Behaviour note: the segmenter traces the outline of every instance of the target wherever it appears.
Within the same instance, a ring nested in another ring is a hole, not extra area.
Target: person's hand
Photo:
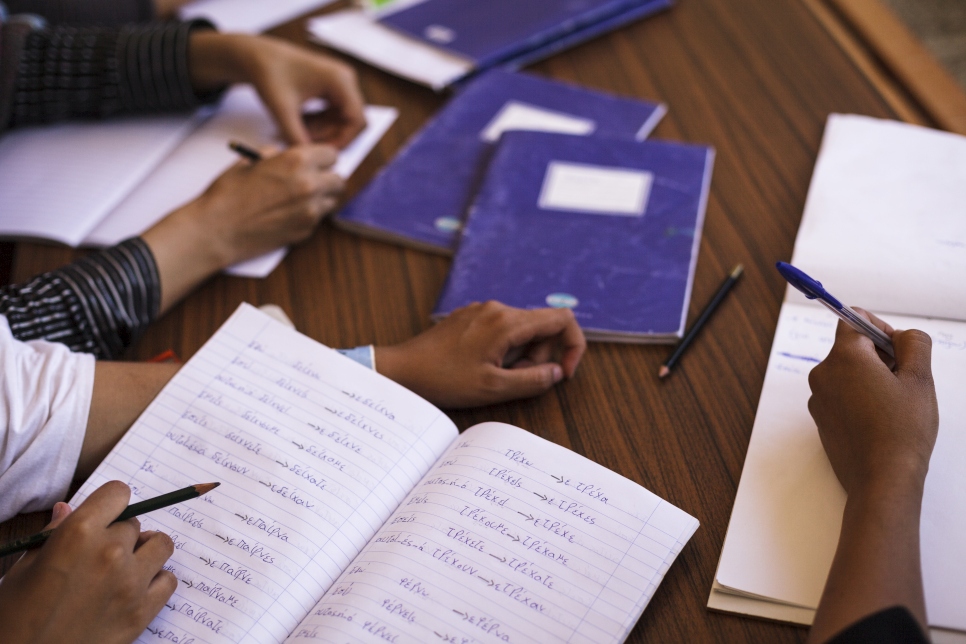
[[[113,481],[99,488],[73,513],[65,503],[55,505],[53,521],[46,527],[57,529],[42,547],[25,555],[7,574],[0,585],[0,623],[3,629],[3,641],[8,644],[72,643],[129,644],[141,634],[177,588],[177,578],[161,568],[175,550],[169,536],[156,532],[141,532],[137,519],[111,524],[128,504],[131,489],[121,482]]]
[[[190,52],[192,83],[198,91],[205,92],[233,83],[250,83],[255,87],[264,103],[272,113],[285,139],[292,144],[305,144],[313,141],[329,143],[343,149],[365,126],[364,101],[352,68],[338,61],[271,37],[219,33],[211,31],[198,31],[192,34]],[[306,118],[303,114],[303,105],[310,99],[322,99],[328,104],[325,112]]]
[[[881,320],[860,310],[873,323],[892,337],[895,351],[894,371],[882,359],[871,340],[840,322],[837,329],[835,343],[828,357],[810,372],[809,381],[812,393],[808,406],[834,470],[847,493],[887,479],[906,481],[921,485],[924,480],[938,431],[939,415],[931,368],[931,338],[919,330],[895,331]]]
[[[452,408],[482,405],[537,395],[546,391],[563,379],[572,377],[586,348],[586,340],[569,309],[520,310],[495,302],[470,305],[454,312],[434,327],[400,345],[376,348],[376,366],[378,371],[438,405]]]
[[[345,182],[330,170],[337,157],[336,149],[327,145],[307,145],[294,147],[254,163],[242,160],[225,172],[199,198],[174,212],[142,235],[154,255],[161,279],[162,312],[213,273],[238,262],[306,239],[317,226],[323,216],[334,209]]]

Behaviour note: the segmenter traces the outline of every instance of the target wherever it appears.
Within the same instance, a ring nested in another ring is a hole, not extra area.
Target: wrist
[[[400,349],[400,345],[392,346],[373,346],[375,371],[380,374],[406,387],[406,383],[401,380],[403,371],[404,360]]]
[[[927,468],[915,462],[898,461],[877,467],[874,472],[854,482],[849,491],[849,498],[876,503],[892,503],[900,499],[921,501],[923,493]]]
[[[232,263],[216,234],[212,235],[204,226],[203,207],[198,200],[177,210],[140,236],[150,249],[156,262],[161,284],[161,313],[203,281]]]
[[[193,88],[198,93],[205,93],[217,90],[231,84],[244,82],[248,79],[245,70],[244,53],[246,49],[245,42],[252,37],[238,34],[225,34],[206,29],[192,32],[189,44],[189,72]]]

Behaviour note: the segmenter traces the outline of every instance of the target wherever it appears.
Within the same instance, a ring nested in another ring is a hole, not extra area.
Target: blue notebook
[[[714,150],[704,146],[655,141],[637,142],[530,132],[509,132],[503,136],[469,216],[453,266],[433,315],[442,318],[463,305],[493,299],[519,308],[570,307],[590,340],[628,342],[673,342],[683,335],[713,165]]]
[[[473,61],[476,71],[482,70],[546,48],[550,43],[567,38],[569,46],[619,26],[630,19],[619,20],[621,16],[633,14],[633,20],[670,7],[673,0],[426,0],[417,4],[381,18],[381,23],[425,43]],[[599,25],[606,25],[606,29],[593,29]]]
[[[524,129],[642,140],[652,131],[666,111],[663,105],[637,100],[614,97],[526,74],[492,70],[470,83],[450,101],[356,197],[345,206],[335,219],[337,225],[362,234],[438,253],[451,254],[457,244],[463,220],[481,179],[491,150],[504,130]]]

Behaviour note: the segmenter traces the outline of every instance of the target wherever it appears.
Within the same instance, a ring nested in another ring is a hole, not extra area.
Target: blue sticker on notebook
[[[462,226],[462,222],[458,219],[451,217],[438,217],[434,223],[436,229],[442,232],[454,232],[459,230]]]
[[[553,308],[565,308],[572,309],[577,307],[579,303],[578,299],[572,295],[564,293],[552,293],[546,297],[546,301],[547,305]]]

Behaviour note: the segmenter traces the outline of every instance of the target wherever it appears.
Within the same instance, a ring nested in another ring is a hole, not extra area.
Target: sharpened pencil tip
[[[222,483],[219,482],[212,483],[200,484],[194,486],[199,495],[203,495],[217,487]]]
[[[671,371],[667,366],[662,366],[659,371],[659,379],[663,379],[670,375]]]
[[[744,269],[742,264],[737,264],[731,273],[730,277],[735,279],[742,275]]]

